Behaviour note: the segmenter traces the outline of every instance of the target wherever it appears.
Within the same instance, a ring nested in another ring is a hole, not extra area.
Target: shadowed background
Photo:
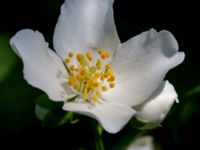
[[[0,142],[17,147],[25,147],[25,142],[36,148],[40,145],[43,147],[50,147],[52,146],[63,147],[63,145],[68,149],[76,149],[80,148],[87,149],[93,149],[92,132],[90,127],[87,121],[87,117],[82,117],[80,121],[74,125],[65,125],[54,129],[43,127],[41,123],[34,115],[35,99],[40,95],[44,93],[30,86],[29,86],[23,78],[22,70],[23,66],[21,61],[12,51],[9,46],[9,38],[21,29],[28,28],[40,31],[52,48],[52,38],[55,25],[60,11],[60,7],[64,0],[17,0],[19,1],[10,0],[1,2],[0,7],[0,138],[2,139]],[[122,42],[144,31],[154,28],[158,31],[163,29],[168,30],[173,33],[179,43],[180,51],[184,51],[186,55],[184,63],[169,72],[166,78],[174,85],[179,95],[180,103],[173,106],[172,110],[164,122],[163,127],[155,129],[150,132],[164,149],[181,148],[186,149],[198,146],[198,140],[193,137],[200,134],[199,126],[200,116],[199,108],[200,104],[198,96],[200,95],[199,48],[199,30],[200,24],[198,23],[200,18],[199,13],[198,5],[192,2],[164,1],[157,2],[153,0],[148,2],[141,0],[140,2],[128,0],[115,0],[114,6],[115,20],[119,36]],[[103,139],[108,149],[117,142],[122,140],[130,127],[128,124],[121,133],[114,135],[103,133]]]

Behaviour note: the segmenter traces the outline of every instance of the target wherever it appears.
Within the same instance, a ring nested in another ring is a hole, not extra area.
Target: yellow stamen
[[[98,49],[98,54],[101,55],[105,52],[104,51],[103,49]]]
[[[100,79],[102,81],[105,79],[104,76],[101,76]]]
[[[84,83],[84,88],[86,88],[86,90],[89,86],[90,85],[86,83],[85,85]]]
[[[115,83],[112,82],[109,84],[110,88],[114,88],[115,87]]]
[[[74,91],[75,90],[79,91],[80,89],[79,85],[74,85],[73,89],[74,87]]]
[[[65,60],[66,66],[69,70],[68,71],[68,79],[67,84],[75,91],[77,91],[77,94],[82,96],[82,98],[86,100],[95,102],[99,100],[101,93],[108,90],[110,88],[114,88],[115,86],[115,76],[111,69],[111,64],[105,64],[104,59],[110,57],[110,53],[105,51],[102,49],[98,49],[98,52],[99,56],[97,60],[93,60],[90,50],[84,53],[73,54],[75,53],[69,51],[68,56]],[[74,60],[72,62],[72,58],[73,59],[75,59],[77,63],[73,64]],[[76,57],[74,58],[74,54]]]
[[[97,65],[97,69],[100,70],[102,69],[102,65]]]
[[[114,76],[113,72],[109,70],[108,72],[107,70],[108,75],[110,76]]]
[[[68,85],[71,86],[74,84],[74,80],[70,79],[69,78]]]
[[[103,87],[102,85],[102,91],[106,91],[107,89],[108,88],[104,85]]]
[[[114,75],[110,77],[109,80],[110,81],[114,81],[115,80],[115,76]]]
[[[106,69],[110,69],[111,67],[111,65],[110,64],[106,64],[105,68],[106,66]]]
[[[108,52],[106,52],[102,54],[101,57],[102,59],[106,59],[106,58],[110,57],[110,53]]]
[[[87,99],[89,96],[89,94],[87,93],[85,93],[82,95],[84,99]]]
[[[102,75],[100,73],[96,73],[95,76],[97,78],[98,78]]]
[[[106,58],[110,57],[110,52],[106,52],[105,54]]]
[[[93,96],[92,99],[95,103],[98,99],[98,97],[97,96]]]
[[[73,77],[74,75],[75,74],[71,72],[67,73],[69,74],[69,77]]]
[[[66,58],[65,61],[65,63],[68,63],[66,64],[70,63],[70,58]]]
[[[82,78],[80,74],[76,76],[76,79],[80,81]]]
[[[73,65],[71,65],[69,69],[71,70],[69,71],[74,71],[75,70],[75,66]]]
[[[86,57],[89,59],[91,59],[91,55],[89,51],[86,52]]]
[[[72,53],[74,52],[69,52],[68,55],[71,59],[72,58],[74,54]]]
[[[91,61],[92,61],[92,57],[89,57],[88,60]]]
[[[95,87],[91,85],[90,88],[93,92],[95,89]]]
[[[86,71],[84,69],[80,69],[80,75],[83,76],[85,75]]]
[[[98,82],[94,82],[93,84],[96,88],[97,86],[98,88],[99,84]]]
[[[109,76],[108,72],[105,72],[104,75],[105,79],[106,78]]]
[[[82,56],[81,52],[80,54],[79,52],[76,56],[78,62],[81,60]]]
[[[96,93],[96,95],[100,95],[100,92],[98,90],[94,93]]]

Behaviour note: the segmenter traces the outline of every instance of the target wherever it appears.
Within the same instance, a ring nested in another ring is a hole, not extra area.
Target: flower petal
[[[135,113],[135,111],[130,107],[129,106],[115,103],[103,102],[103,101],[99,103],[96,103],[93,105],[89,103],[65,103],[63,109],[68,111],[72,111],[89,116],[98,120],[102,125],[107,132],[111,133],[115,133],[122,129]]]
[[[136,112],[136,117],[140,120],[141,120],[147,123],[143,128],[146,129],[148,128],[149,129],[153,128],[159,125],[164,119],[168,113],[172,106],[174,102],[178,100],[178,96],[172,84],[170,84],[167,80],[166,82],[162,82],[162,83],[158,89],[153,93],[145,103],[141,105],[136,107],[137,113]]]
[[[171,33],[167,31],[162,31],[158,33],[152,29],[151,30],[143,33],[131,39],[125,43],[119,46],[118,51],[117,49],[116,55],[113,61],[113,69],[116,74],[116,87],[112,90],[103,93],[103,98],[107,100],[112,101],[118,102],[132,106],[138,105],[146,100],[158,87],[161,83],[165,76],[168,71],[173,68],[179,64],[183,61],[185,56],[183,52],[178,52],[178,45],[175,39]]]
[[[142,136],[144,137],[140,137],[134,140],[133,143],[132,143],[128,146],[127,150],[154,150],[153,139],[154,141],[153,137],[149,136]]]
[[[39,120],[44,121],[45,116],[49,113],[49,110],[46,108],[39,106],[41,105],[36,104],[35,109],[35,113],[38,119],[41,119]]]
[[[64,59],[66,58],[69,51],[80,52],[88,50],[95,50],[99,48],[102,48],[108,51],[112,52],[120,42],[119,41],[114,21],[113,14],[112,3],[113,5],[113,0],[66,0],[64,4],[62,5],[61,9],[61,13],[56,26],[54,36],[54,47],[58,54]]]
[[[27,81],[27,82],[33,86],[38,88],[46,92],[50,98],[51,99],[56,101],[59,100],[64,100],[66,99],[66,95],[62,95],[65,91],[63,84],[65,80],[62,76],[66,73],[66,71],[63,64],[61,60],[52,50],[48,48],[48,43],[46,43],[42,34],[36,31],[35,31],[28,29],[27,29],[19,31],[11,40],[10,43],[12,47],[18,56],[23,60],[24,68],[23,73],[24,71],[24,77]]]

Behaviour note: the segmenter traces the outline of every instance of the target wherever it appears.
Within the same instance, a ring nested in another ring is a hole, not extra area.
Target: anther
[[[82,55],[83,54],[79,53],[76,55],[77,61],[80,61],[82,57]]]
[[[74,54],[71,52],[69,52],[68,55],[71,59],[72,58]]]
[[[106,69],[110,69],[111,67],[111,65],[110,64],[106,64],[105,68],[106,66]]]
[[[69,69],[71,70],[69,71],[74,71],[75,70],[75,66],[73,65],[71,65]]]
[[[74,85],[74,87],[73,88],[78,91],[80,90],[80,89],[79,85]]]
[[[86,56],[88,59],[91,58],[91,55],[89,51],[87,51],[86,54]]]
[[[93,84],[96,88],[97,86],[98,88],[99,84],[98,82],[94,82]]]
[[[83,96],[84,99],[88,99],[89,95],[88,93],[84,93]]]
[[[107,89],[108,88],[104,85],[103,87],[102,85],[102,91],[106,91]]]
[[[109,79],[109,81],[114,81],[115,80],[115,76],[113,74]]]
[[[98,49],[98,54],[101,55],[105,52],[104,51],[103,49]]]
[[[77,75],[76,78],[76,79],[80,81],[81,79],[81,75]]]
[[[115,83],[112,82],[109,84],[110,88],[114,88],[115,87]]]
[[[102,69],[102,65],[98,65],[96,66],[98,70],[101,70]]]
[[[70,58],[66,58],[65,61],[65,63],[68,63],[66,64],[70,63]]]
[[[93,96],[92,99],[95,103],[98,99],[98,97],[97,96]]]
[[[69,86],[72,86],[74,84],[74,80],[69,80],[68,83]]]
[[[101,57],[102,59],[106,59],[106,58],[110,57],[110,53],[108,52],[106,52],[102,54]]]
[[[89,86],[90,85],[86,83],[85,85],[84,83],[84,88],[86,88],[86,90]]]
[[[100,95],[100,92],[98,90],[94,93],[96,93],[96,95]]]
[[[83,99],[96,102],[97,100],[98,102],[101,93],[108,90],[110,88],[114,88],[115,86],[115,78],[114,74],[111,69],[111,64],[106,64],[104,65],[103,59],[110,57],[110,53],[106,52],[102,49],[98,49],[99,58],[93,62],[90,61],[93,61],[90,50],[84,53],[79,53],[75,55],[76,56],[75,58],[77,62],[76,66],[72,63],[73,64],[67,65],[72,61],[73,63],[72,59],[74,55],[73,51],[68,53],[68,58],[65,59],[65,62],[68,69],[68,79],[67,83],[72,89],[76,91],[81,95]]]

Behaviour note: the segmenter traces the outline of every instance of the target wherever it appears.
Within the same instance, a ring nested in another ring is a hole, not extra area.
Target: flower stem
[[[123,137],[121,138],[120,139],[118,142],[115,142],[118,144],[114,145],[115,146],[111,149],[114,150],[122,150],[127,149],[128,146],[136,139],[141,136],[142,136],[147,133],[147,130],[141,130],[134,128],[132,128],[132,129],[125,132],[126,134],[121,136]]]
[[[96,122],[96,121],[91,119],[90,121],[90,125],[91,124],[94,135],[95,140],[95,144],[96,150],[104,150],[105,149],[104,146],[102,139],[102,133],[103,129],[101,125]]]

